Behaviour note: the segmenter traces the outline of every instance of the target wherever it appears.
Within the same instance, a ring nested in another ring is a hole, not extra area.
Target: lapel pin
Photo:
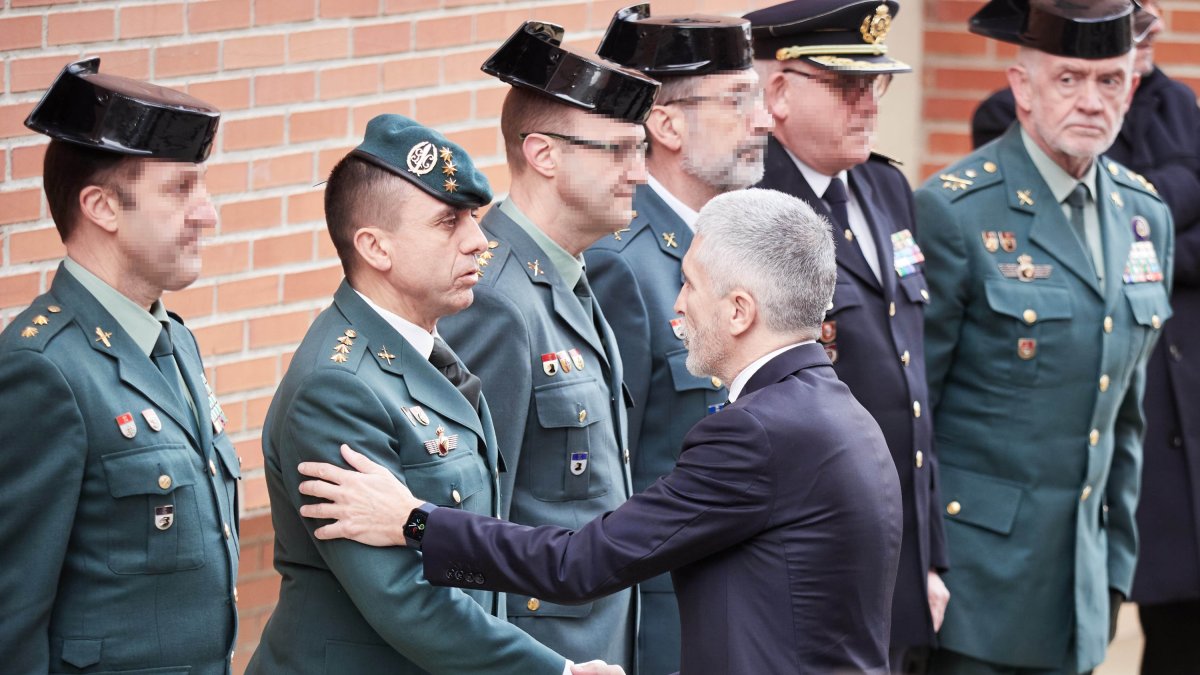
[[[556,353],[560,365],[563,373],[569,373],[571,370],[571,363],[567,352],[564,350]]]
[[[417,421],[417,422],[423,426],[428,426],[430,423],[429,418],[421,406],[413,406],[409,409]]]
[[[534,261],[526,263],[528,269],[532,271],[534,277],[545,274],[540,267],[540,261],[535,259]]]
[[[391,365],[393,359],[397,357],[389,352],[384,345],[378,353],[377,352],[377,357],[381,359],[386,361],[389,366]]]
[[[154,512],[154,523],[157,530],[164,531],[172,526],[174,518],[174,505],[156,506]]]
[[[676,234],[673,232],[667,232],[662,234],[664,242],[668,247],[673,248],[678,248],[678,244],[676,238]]]
[[[131,413],[126,412],[116,417],[116,422],[122,435],[128,439],[134,438],[137,432],[136,424]]]
[[[1032,190],[1019,190],[1015,193],[1021,205],[1029,206],[1033,206],[1035,202],[1031,196]]]
[[[160,431],[162,427],[161,421],[155,410],[151,408],[148,408],[141,411],[141,414],[151,429],[156,432]]]
[[[569,351],[572,361],[577,370],[584,370],[584,360],[578,349],[572,347]]]
[[[995,253],[1000,247],[999,237],[996,231],[985,231],[981,233],[984,248],[990,253]]]
[[[631,228],[626,227],[617,230],[613,232],[613,236],[616,241],[622,241],[622,233],[629,232]]]
[[[675,337],[680,340],[683,340],[685,336],[685,328],[684,319],[680,318],[670,319],[670,326]]]
[[[541,355],[542,366],[544,373],[548,376],[553,376],[557,374],[559,370],[557,355],[554,353],[546,353]]]
[[[586,469],[588,462],[588,452],[584,451],[570,453],[570,459],[570,470],[572,474],[578,476],[583,474]]]
[[[110,339],[113,333],[104,331],[100,327],[96,327],[95,334],[97,335],[96,342],[100,342],[107,348],[111,348],[111,344]]]

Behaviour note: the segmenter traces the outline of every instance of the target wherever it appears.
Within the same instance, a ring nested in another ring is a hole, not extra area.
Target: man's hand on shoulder
[[[405,546],[403,527],[410,512],[422,504],[392,472],[344,444],[339,447],[343,457],[353,470],[341,468],[327,463],[305,462],[298,465],[299,474],[317,479],[300,482],[299,492],[328,501],[300,506],[300,513],[303,517],[336,521],[318,528],[313,532],[318,539],[346,538],[372,546]]]

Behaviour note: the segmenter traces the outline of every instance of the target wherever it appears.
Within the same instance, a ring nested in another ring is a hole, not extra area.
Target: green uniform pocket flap
[[[714,391],[720,388],[719,381],[711,377],[699,377],[688,371],[686,365],[688,350],[684,348],[672,352],[668,352],[665,356],[669,366],[675,391],[702,390]]]
[[[456,450],[459,454],[448,461],[428,463],[415,467],[405,467],[403,476],[405,483],[415,496],[440,506],[457,507],[485,488],[487,484],[481,459],[467,452]]]
[[[1126,284],[1125,293],[1135,320],[1140,325],[1157,328],[1173,314],[1168,297],[1162,285],[1157,283],[1146,283],[1142,284]]]
[[[988,279],[986,283],[986,295],[989,306],[996,312],[1019,320],[1026,323],[1034,323],[1040,321],[1070,319],[1072,315],[1071,294],[1067,288],[1059,286],[1049,286],[1042,282],[1026,283],[1000,279]]]
[[[943,464],[940,468],[940,476],[942,483],[942,494],[948,521],[959,521],[1005,535],[1010,534],[1018,512],[1023,492],[1020,486],[1000,479],[960,469]]]
[[[590,602],[574,605],[567,605],[554,603],[524,595],[509,593],[506,597],[507,614],[510,619],[517,617],[555,617],[582,618],[590,615],[594,604]]]
[[[234,446],[226,436],[222,436],[215,439],[213,444],[217,454],[228,471],[231,477],[235,479],[241,479],[241,465]]]
[[[146,494],[169,494],[179,487],[194,485],[198,468],[194,464],[200,460],[192,450],[181,445],[158,445],[111,453],[101,458],[107,478],[111,495],[115,498]]]
[[[63,639],[61,660],[77,668],[87,668],[100,662],[103,641],[99,639]]]
[[[534,391],[535,403],[539,422],[543,428],[582,428],[608,418],[610,404],[601,387],[593,377],[539,386]]]

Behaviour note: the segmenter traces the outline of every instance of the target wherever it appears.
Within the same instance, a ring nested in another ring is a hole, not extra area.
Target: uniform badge
[[[1133,231],[1138,241],[1143,241],[1148,239],[1151,233],[1151,228],[1148,220],[1144,217],[1139,215],[1134,217],[1132,220]]]
[[[998,252],[1000,245],[999,237],[996,231],[983,231],[981,235],[984,247],[990,253]]]
[[[571,360],[566,350],[556,352],[557,357],[563,373],[569,373],[571,370]]]
[[[1020,204],[1026,206],[1032,206],[1036,203],[1032,196],[1032,190],[1017,190],[1016,195]]]
[[[1017,352],[1020,359],[1025,360],[1031,360],[1036,356],[1037,348],[1037,340],[1032,338],[1019,338],[1018,343]]]
[[[210,418],[213,428],[214,435],[219,435],[226,426],[228,419],[220,405],[213,391],[206,378],[202,374],[202,380],[207,394]]]
[[[585,365],[584,360],[578,349],[572,348],[569,352],[572,362],[577,370],[583,370]]]
[[[151,408],[148,408],[141,411],[141,414],[151,429],[156,432],[160,431],[162,427],[161,421],[155,410]]]
[[[571,453],[570,470],[572,474],[577,476],[581,475],[585,472],[588,462],[588,452],[583,451]]]
[[[1125,267],[1123,279],[1126,284],[1163,281],[1163,273],[1153,243],[1147,240],[1143,240],[1132,243]]]
[[[1053,266],[1046,264],[1034,264],[1031,256],[1025,254],[1019,256],[1017,264],[1007,263],[1002,263],[998,265],[1001,274],[1007,278],[1016,278],[1023,282],[1031,282],[1037,279],[1045,279],[1051,277]]]
[[[719,404],[713,404],[707,406],[707,414],[711,415],[721,411],[725,406],[726,408],[727,403],[721,403]]]
[[[830,343],[835,341],[837,336],[837,325],[836,321],[823,321],[821,328],[820,342],[825,343]]]
[[[432,455],[436,454],[445,458],[448,452],[457,448],[459,436],[455,434],[447,436],[443,427],[439,426],[435,432],[435,439],[425,441],[424,446],[428,454]]]
[[[408,407],[401,406],[400,410],[402,413],[414,427],[420,425],[416,418]]]
[[[684,319],[680,318],[670,319],[670,325],[674,336],[678,339],[683,340],[685,336],[685,328]]]
[[[424,426],[428,426],[430,423],[429,418],[421,406],[412,406],[409,410],[418,423]]]
[[[407,155],[406,162],[408,171],[416,175],[421,176],[427,174],[432,171],[436,164],[438,156],[436,147],[430,141],[422,141],[411,148]]]
[[[135,421],[131,413],[126,412],[115,418],[122,435],[128,439],[134,438],[137,432]]]
[[[111,348],[110,338],[112,337],[112,332],[104,331],[101,327],[97,326],[95,329],[95,335],[97,335],[95,342],[100,342],[107,348]]]
[[[1015,252],[1017,246],[1015,233],[1010,231],[1005,232],[999,232],[998,235],[1001,248],[1006,252],[1010,253]]]
[[[918,271],[918,265],[926,260],[908,228],[890,235],[893,248],[893,263],[898,275],[902,278]]]
[[[823,345],[826,354],[831,364],[836,364],[838,360],[838,349],[836,343],[829,343]]]
[[[174,519],[174,505],[156,506],[154,512],[154,524],[156,528],[161,531],[165,531],[172,526]]]
[[[558,359],[556,353],[546,353],[541,356],[542,365],[544,373],[548,376],[553,376],[557,374],[559,370],[558,363]]]

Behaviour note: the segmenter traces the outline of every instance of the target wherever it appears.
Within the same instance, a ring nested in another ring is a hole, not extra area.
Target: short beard
[[[747,188],[759,182],[764,174],[765,142],[755,141],[741,145],[721,162],[707,162],[702,158],[698,158],[696,150],[703,141],[699,139],[689,139],[681,155],[681,167],[684,172],[702,182],[718,193],[724,193]],[[759,153],[757,161],[747,162],[742,159],[742,154],[751,149],[757,149]]]
[[[726,361],[728,356],[728,350],[717,338],[717,331],[710,326],[705,328],[696,330],[688,328],[684,340],[685,347],[689,350],[686,359],[685,366],[690,373],[698,377],[719,376],[720,365]]]

